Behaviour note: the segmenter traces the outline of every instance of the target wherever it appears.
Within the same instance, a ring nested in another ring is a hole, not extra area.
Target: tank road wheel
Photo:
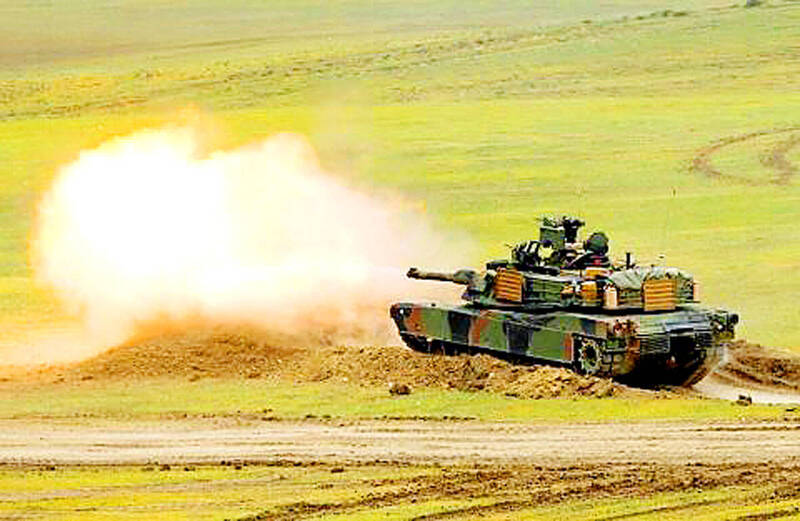
[[[443,351],[445,355],[451,356],[455,356],[459,354],[460,350],[459,347],[461,347],[457,344],[449,342],[443,342]]]
[[[604,365],[603,352],[600,343],[594,339],[585,337],[575,338],[577,348],[575,351],[576,358],[574,364],[578,373],[586,375],[604,375],[607,371],[606,363]]]
[[[429,343],[429,353],[437,355],[443,355],[447,354],[446,349],[446,344],[443,340],[432,339]]]
[[[700,381],[712,370],[718,365],[722,358],[725,347],[719,343],[715,343],[700,354],[696,360],[686,364],[676,372],[669,384],[689,387]]]

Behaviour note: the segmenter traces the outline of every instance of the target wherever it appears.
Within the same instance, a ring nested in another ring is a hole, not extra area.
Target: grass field
[[[575,490],[575,499],[554,505],[544,502],[512,512],[504,512],[504,505],[526,502],[522,491],[504,488],[484,497],[441,498],[435,489],[420,490],[421,486],[450,481],[457,483],[477,473],[492,474],[492,469],[443,469],[434,467],[369,465],[344,468],[328,465],[314,467],[210,465],[166,468],[153,465],[136,467],[97,467],[79,468],[0,469],[0,485],[3,491],[0,515],[11,517],[35,514],[37,519],[54,520],[161,519],[168,520],[242,519],[331,519],[352,521],[374,519],[401,520],[423,518],[472,519],[471,514],[481,514],[480,519],[502,520],[575,519],[685,519],[689,516],[702,520],[745,519],[745,515],[786,517],[797,511],[797,499],[781,499],[780,488],[757,486],[719,486],[706,490],[688,490],[664,492],[641,498],[600,497],[582,498],[579,490]],[[405,504],[392,503],[393,496],[413,489],[417,501]],[[258,518],[252,512],[262,513],[264,517]],[[570,484],[561,487],[569,492]]]
[[[797,85],[800,9],[795,1],[775,0],[752,10],[717,2],[687,2],[667,8],[660,2],[577,2],[540,8],[511,0],[498,7],[447,2],[270,2],[195,2],[189,7],[154,1],[80,5],[0,2],[0,315],[8,330],[53,319],[59,315],[50,297],[32,283],[27,247],[36,201],[60,165],[109,137],[175,120],[185,107],[197,107],[220,124],[222,145],[238,144],[286,129],[308,133],[327,167],[367,186],[399,190],[423,202],[440,228],[468,230],[485,257],[504,254],[503,244],[535,235],[535,217],[543,212],[580,213],[591,225],[608,231],[617,250],[633,249],[645,263],[664,253],[667,262],[689,268],[704,282],[705,301],[742,312],[741,334],[754,341],[792,348],[800,345],[799,313],[793,297],[800,289],[800,233],[797,229],[800,193],[794,170],[785,175],[763,158],[798,132],[768,133],[800,125]],[[691,164],[704,149],[725,138],[767,131],[709,151],[709,165],[724,176],[716,178]],[[785,158],[796,165],[798,151],[789,146]]]
[[[759,8],[743,9],[744,0],[632,0],[549,2],[372,1],[136,0],[64,2],[0,0],[0,357],[5,337],[62,325],[65,317],[50,293],[36,285],[29,261],[29,241],[38,201],[60,167],[105,140],[143,128],[185,121],[199,113],[215,123],[220,147],[236,146],[287,129],[309,135],[326,168],[367,189],[398,191],[419,202],[440,229],[473,236],[481,259],[505,255],[504,244],[534,237],[541,213],[574,213],[609,233],[618,255],[631,248],[645,264],[664,254],[668,263],[686,267],[701,279],[706,302],[741,312],[740,336],[764,344],[800,349],[800,276],[800,62],[800,1],[768,0]],[[798,495],[786,493],[770,472],[747,483],[720,477],[695,483],[692,469],[677,472],[686,482],[652,488],[643,469],[611,470],[614,487],[591,489],[602,481],[591,468],[572,485],[559,468],[550,483],[539,481],[541,469],[508,469],[491,481],[490,492],[469,488],[487,480],[475,470],[389,464],[305,467],[278,466],[116,467],[0,467],[0,519],[238,519],[261,512],[264,518],[391,519],[512,519],[762,519],[798,516]],[[115,421],[151,422],[179,415],[272,415],[278,418],[466,417],[489,421],[554,422],[642,420],[776,420],[791,414],[781,407],[740,407],[719,401],[690,399],[560,400],[523,400],[486,393],[420,390],[405,398],[390,397],[385,390],[344,384],[290,385],[266,381],[203,380],[32,385],[0,382],[0,420]],[[533,505],[531,492],[552,491],[555,498]],[[675,470],[655,469],[662,477]]]
[[[0,402],[0,419],[44,419],[85,421],[89,418],[104,420],[157,420],[170,417],[214,415],[235,417],[239,414],[277,419],[328,418],[348,418],[369,419],[422,417],[441,420],[453,417],[489,421],[553,422],[682,420],[689,421],[766,420],[795,419],[797,414],[779,405],[757,405],[741,407],[726,401],[685,398],[563,399],[521,399],[491,393],[433,389],[421,389],[406,397],[391,396],[383,387],[365,387],[343,383],[329,383],[294,385],[257,380],[223,380],[207,379],[191,382],[167,379],[138,381],[134,385],[129,381],[33,386],[2,385],[0,395],[10,397]]]

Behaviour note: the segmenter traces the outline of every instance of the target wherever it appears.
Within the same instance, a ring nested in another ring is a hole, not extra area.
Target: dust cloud
[[[268,331],[335,342],[364,343],[385,341],[394,335],[386,306],[397,298],[438,298],[431,291],[457,298],[458,289],[405,279],[404,273],[409,265],[456,268],[466,264],[465,245],[435,232],[419,213],[408,211],[409,205],[355,189],[322,168],[312,147],[300,134],[282,134],[233,150],[206,152],[200,132],[189,126],[144,131],[103,144],[62,168],[40,204],[33,244],[33,263],[39,281],[51,288],[84,323],[91,338],[101,346],[114,346],[144,332],[190,325],[254,325]]]

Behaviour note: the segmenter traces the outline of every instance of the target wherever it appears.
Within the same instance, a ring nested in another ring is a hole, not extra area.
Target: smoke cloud
[[[443,291],[451,297],[458,296],[457,288],[440,288],[430,283],[408,281],[403,274],[409,265],[457,268],[464,264],[463,246],[436,233],[420,216],[406,210],[409,205],[372,196],[349,186],[322,168],[313,149],[301,135],[281,134],[235,150],[204,153],[198,131],[191,128],[163,128],[119,138],[82,153],[76,161],[62,168],[41,202],[33,245],[35,270],[39,279],[54,290],[72,310],[83,318],[92,338],[109,347],[147,330],[179,324],[247,324],[290,335],[323,336],[334,342],[370,342],[386,340],[392,331],[386,306],[400,298],[436,297],[430,291]]]

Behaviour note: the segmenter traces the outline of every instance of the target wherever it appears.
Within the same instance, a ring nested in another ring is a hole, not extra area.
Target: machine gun
[[[563,269],[567,267],[583,254],[582,247],[578,242],[578,231],[586,223],[578,218],[567,216],[555,217],[542,217],[539,232],[539,239],[522,242],[511,247],[511,258],[491,261],[486,264],[487,269],[492,270],[507,267],[512,267],[519,270],[545,274],[556,275]]]

